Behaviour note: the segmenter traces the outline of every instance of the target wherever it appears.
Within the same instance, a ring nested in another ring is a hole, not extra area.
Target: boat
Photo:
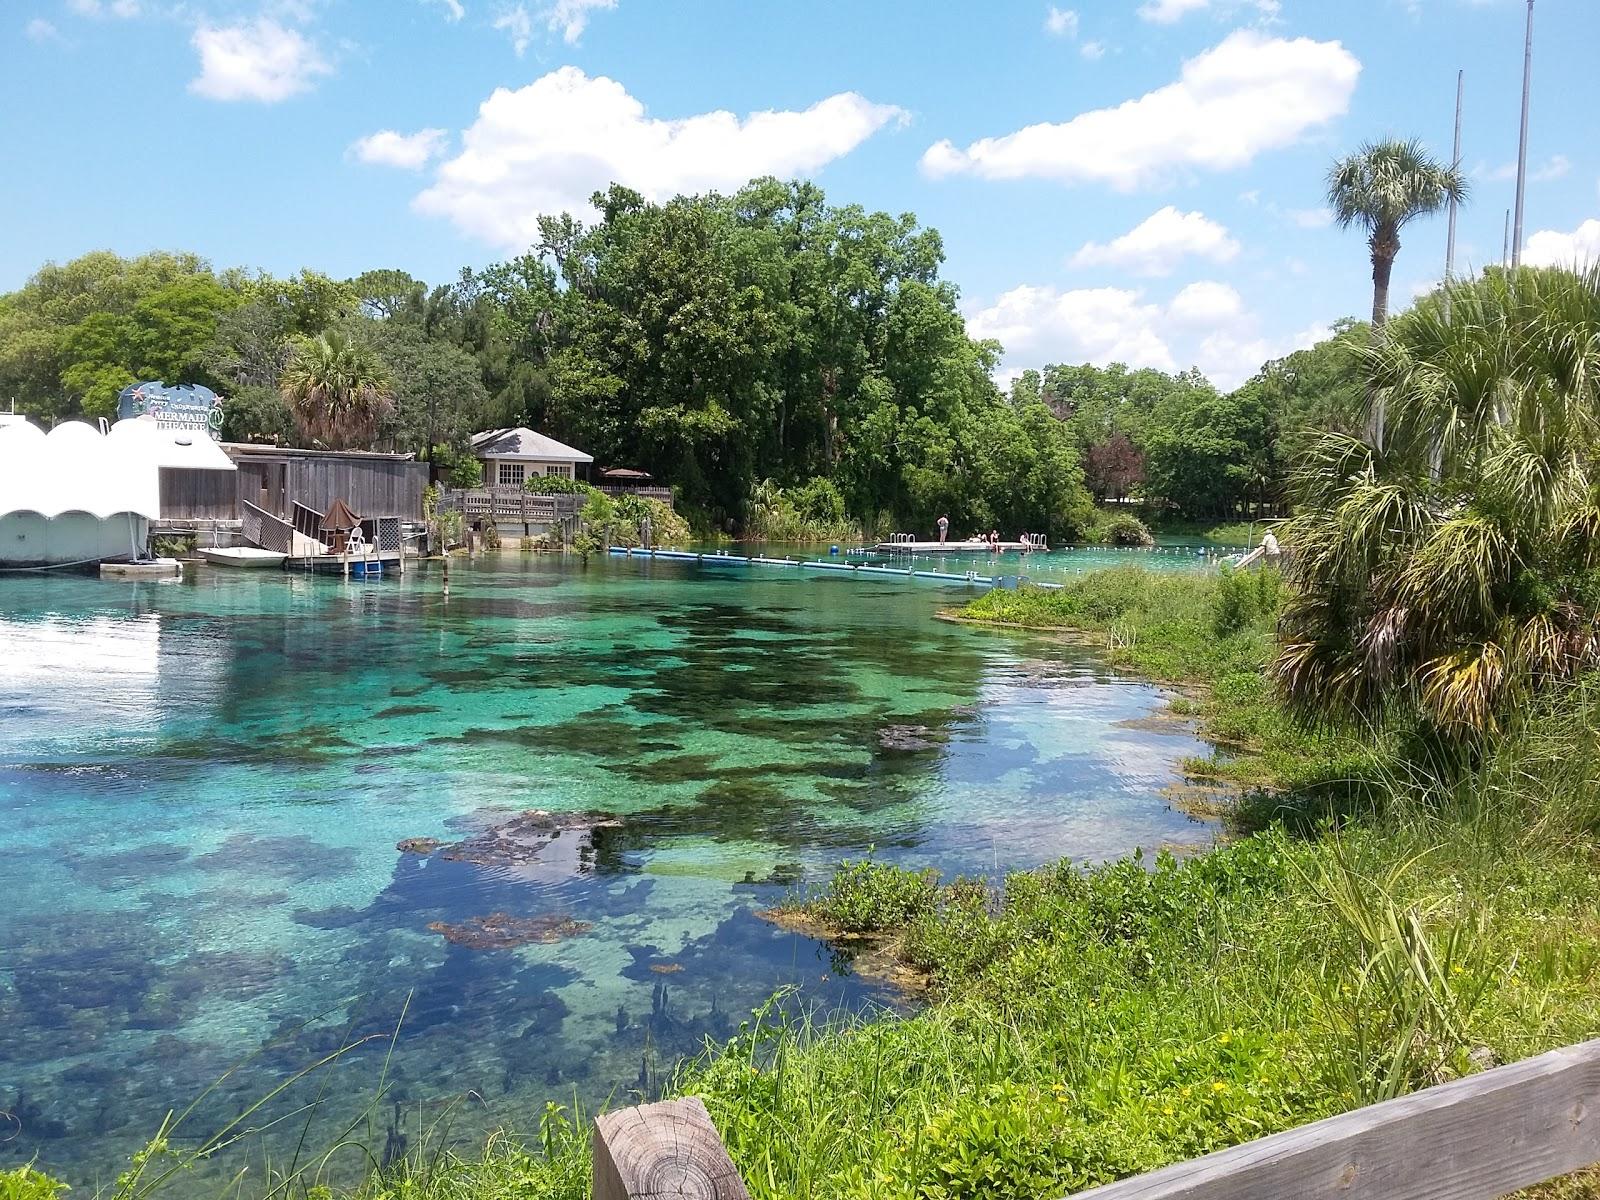
[[[287,558],[286,554],[251,546],[235,546],[231,547],[207,547],[197,548],[198,555],[205,561],[214,565],[237,568],[263,568],[280,567]]]

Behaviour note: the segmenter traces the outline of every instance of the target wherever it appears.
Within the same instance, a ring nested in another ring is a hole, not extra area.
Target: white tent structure
[[[0,568],[70,566],[141,558],[147,542],[150,521],[160,519],[160,469],[166,467],[235,470],[227,456],[207,435],[159,429],[152,420],[142,418],[120,421],[105,434],[82,422],[66,422],[47,433],[28,422],[0,424]]]

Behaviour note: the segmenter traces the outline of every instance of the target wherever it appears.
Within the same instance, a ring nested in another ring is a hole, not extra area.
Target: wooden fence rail
[[[1419,1200],[1487,1200],[1600,1163],[1600,1040],[1594,1040],[1313,1123],[1141,1176],[1080,1193],[1071,1200]],[[594,1200],[642,1200],[668,1196],[742,1200],[749,1198],[702,1104],[693,1099],[612,1112],[596,1121]]]

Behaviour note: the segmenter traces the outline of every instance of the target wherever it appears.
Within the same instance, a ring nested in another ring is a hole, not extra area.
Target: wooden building
[[[292,521],[296,504],[323,513],[340,498],[358,513],[398,517],[407,522],[422,521],[422,494],[429,481],[429,467],[408,454],[349,451],[328,451],[226,442],[221,446],[238,470],[219,479],[218,473],[163,468],[160,481],[164,522],[234,522],[241,519],[240,501],[247,501],[273,516]]]

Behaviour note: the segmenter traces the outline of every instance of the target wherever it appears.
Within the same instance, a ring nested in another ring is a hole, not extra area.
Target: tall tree
[[[296,343],[294,354],[281,376],[281,388],[302,440],[330,449],[368,448],[376,439],[380,422],[392,406],[392,381],[377,355],[370,347],[339,330],[331,331]]]
[[[1392,267],[1401,247],[1400,230],[1413,219],[1439,211],[1450,201],[1464,202],[1469,186],[1458,169],[1432,159],[1418,140],[1388,140],[1364,145],[1358,152],[1336,162],[1328,175],[1328,202],[1340,227],[1359,226],[1367,230],[1374,288],[1372,324],[1380,328],[1387,318]]]

